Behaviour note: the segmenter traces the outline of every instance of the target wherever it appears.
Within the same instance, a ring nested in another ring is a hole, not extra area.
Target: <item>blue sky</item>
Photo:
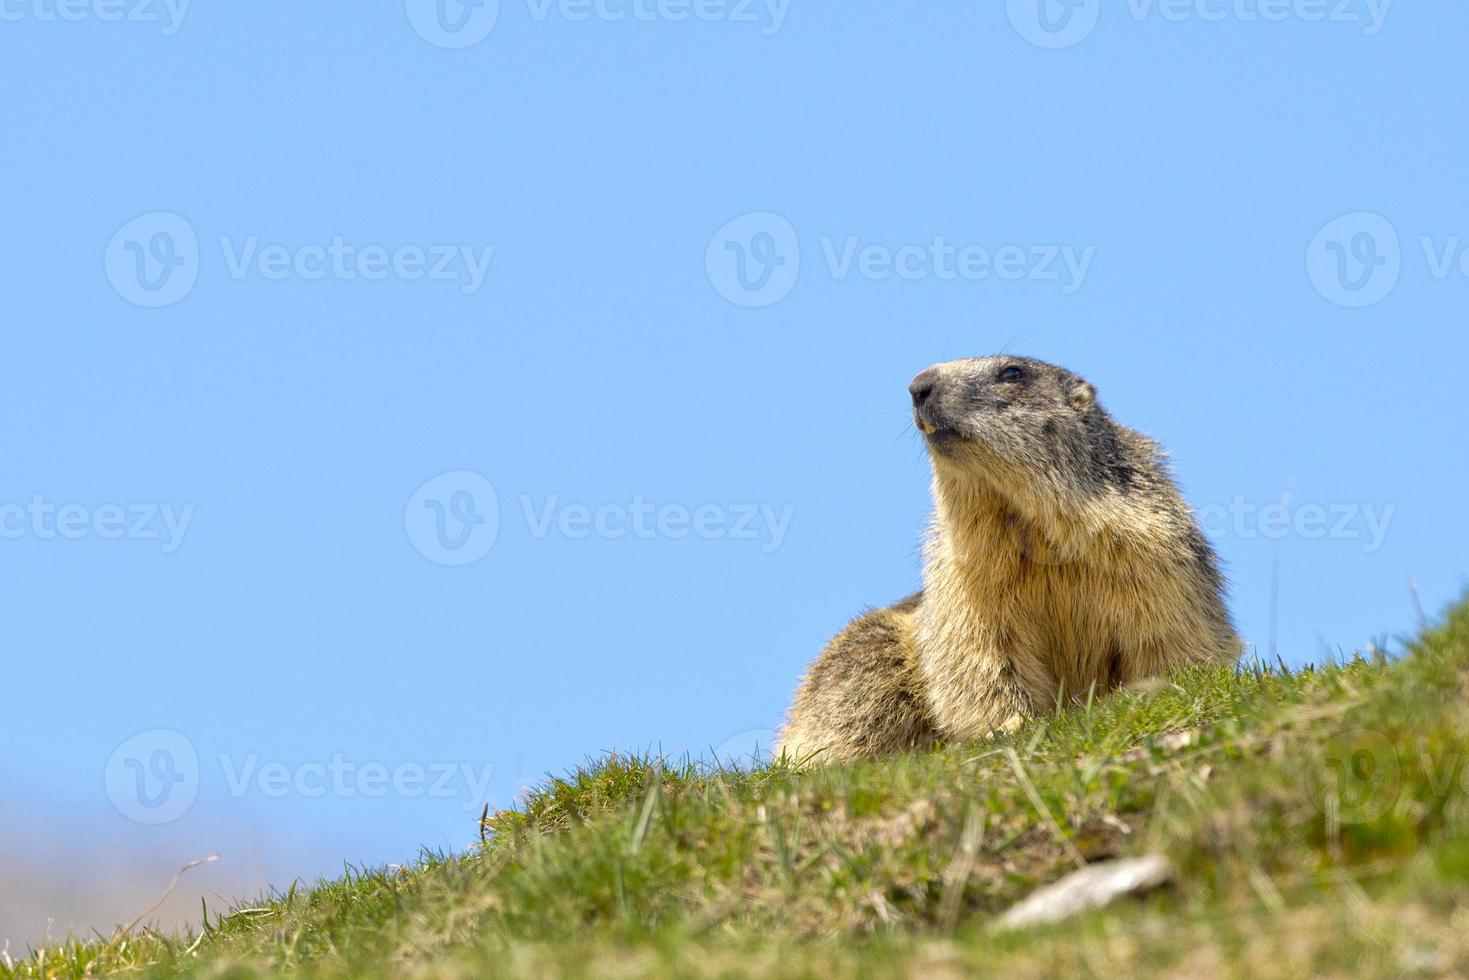
[[[1060,362],[1090,378],[1117,418],[1162,440],[1228,567],[1241,633],[1268,648],[1272,557],[1279,560],[1278,653],[1297,665],[1415,627],[1410,578],[1430,615],[1461,593],[1469,531],[1462,495],[1468,227],[1462,6],[1315,0],[846,5],[756,0],[534,0],[232,5],[130,0],[0,1],[0,159],[5,361],[0,493],[5,702],[0,777],[11,790],[2,850],[77,884],[46,906],[0,895],[0,935],[32,940],[48,916],[89,926],[132,917],[138,907],[77,911],[98,852],[126,856],[146,893],[186,860],[219,851],[179,892],[184,915],[209,888],[228,894],[469,843],[482,804],[508,805],[526,783],[609,749],[746,750],[776,726],[802,667],[851,614],[915,588],[928,468],[909,423],[907,381],[928,363],[1003,349]]]

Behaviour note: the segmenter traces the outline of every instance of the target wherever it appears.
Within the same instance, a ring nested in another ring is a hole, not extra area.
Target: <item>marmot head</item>
[[[1044,488],[1054,493],[1085,493],[1106,480],[1111,461],[1116,459],[1115,431],[1089,383],[1064,368],[1024,357],[990,356],[948,362],[931,367],[918,374],[910,386],[916,425],[925,435],[937,474],[956,481],[981,480],[995,487],[1028,496]]]

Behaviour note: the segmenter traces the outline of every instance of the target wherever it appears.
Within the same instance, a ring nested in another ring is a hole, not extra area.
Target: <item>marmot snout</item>
[[[1048,709],[1061,698],[1116,686],[1189,661],[1237,659],[1241,647],[1226,613],[1216,558],[1173,482],[1158,445],[1111,420],[1088,381],[1062,368],[1022,357],[982,357],[937,365],[919,373],[910,386],[915,423],[925,436],[933,469],[934,516],[925,549],[924,590],[897,605],[862,615],[829,643],[799,687],[778,747],[796,759],[842,760],[926,747],[935,741],[979,738]]]

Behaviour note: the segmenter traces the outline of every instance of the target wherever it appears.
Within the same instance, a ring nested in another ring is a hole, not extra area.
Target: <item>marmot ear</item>
[[[1071,407],[1076,410],[1083,411],[1093,406],[1096,401],[1096,390],[1089,382],[1079,381],[1073,385],[1068,395],[1068,400]]]

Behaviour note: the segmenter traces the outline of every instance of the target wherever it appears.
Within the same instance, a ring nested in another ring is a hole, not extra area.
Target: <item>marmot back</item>
[[[910,386],[915,422],[926,438],[933,469],[934,514],[925,550],[924,591],[901,604],[861,616],[829,644],[801,682],[778,748],[797,760],[836,761],[982,737],[1052,708],[1057,699],[1115,687],[1190,661],[1234,660],[1242,650],[1223,604],[1223,583],[1213,552],[1172,480],[1157,443],[1112,421],[1087,382],[1063,368],[1022,357],[983,357],[938,365],[918,374]]]

